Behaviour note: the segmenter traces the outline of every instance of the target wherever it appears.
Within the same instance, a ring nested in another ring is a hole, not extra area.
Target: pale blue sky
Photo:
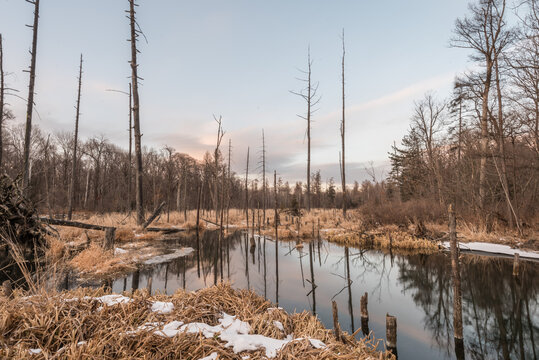
[[[222,115],[226,135],[225,144],[231,136],[234,149],[234,169],[243,172],[246,147],[257,150],[261,147],[261,129],[265,128],[269,171],[276,170],[290,180],[300,179],[305,169],[304,121],[295,115],[305,111],[305,104],[288,90],[300,90],[297,68],[304,68],[309,43],[313,60],[313,79],[320,82],[319,93],[323,97],[313,119],[313,169],[321,168],[324,180],[333,175],[338,180],[341,32],[343,27],[346,33],[347,119],[347,155],[349,178],[361,180],[364,164],[372,160],[375,164],[385,161],[393,141],[399,141],[406,131],[414,101],[427,91],[435,90],[440,98],[449,93],[454,76],[468,66],[466,51],[448,47],[456,18],[466,14],[468,1],[398,0],[375,1],[355,0],[209,1],[139,0],[138,20],[148,39],[140,43],[140,75],[144,80],[140,93],[143,144],[159,148],[166,144],[199,158],[214,146],[216,128],[211,114]],[[101,133],[121,147],[127,147],[127,97],[104,90],[110,88],[127,90],[129,79],[129,27],[124,11],[128,5],[128,0],[42,0],[37,65],[36,105],[42,119],[34,119],[44,131],[72,131],[79,55],[84,54],[81,134],[83,138]],[[28,74],[21,71],[29,65],[28,51],[31,41],[31,31],[24,26],[32,21],[32,6],[22,0],[0,0],[0,31],[4,37],[6,71],[10,72],[9,85],[20,90],[25,98]],[[9,101],[20,122],[24,119],[24,102],[12,97]]]

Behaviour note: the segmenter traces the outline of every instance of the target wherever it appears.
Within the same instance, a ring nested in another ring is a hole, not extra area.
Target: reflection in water
[[[332,327],[331,300],[336,300],[340,309],[348,309],[350,321],[343,321],[340,327],[349,332],[355,331],[355,325],[360,323],[374,332],[375,337],[384,339],[386,312],[398,317],[398,350],[400,359],[455,359],[452,323],[452,288],[449,256],[445,254],[403,256],[396,254],[385,254],[379,251],[350,248],[318,240],[305,244],[304,250],[289,242],[276,242],[269,238],[248,237],[239,232],[222,240],[220,250],[218,234],[206,231],[200,237],[200,250],[187,257],[135,271],[126,278],[120,278],[113,283],[113,292],[121,292],[129,282],[132,288],[144,287],[151,276],[153,290],[170,294],[181,288],[196,290],[210,285],[221,277],[237,288],[249,288],[289,311],[313,311],[327,327]],[[538,297],[539,287],[539,264],[535,262],[522,262],[520,279],[512,277],[512,260],[463,255],[461,269],[463,307],[464,345],[467,359],[537,359],[539,315]],[[369,323],[360,322],[359,299],[367,291],[369,300]],[[172,242],[170,247],[185,246],[196,246],[196,237],[187,235]],[[308,256],[309,266],[307,278],[303,274],[303,256]]]

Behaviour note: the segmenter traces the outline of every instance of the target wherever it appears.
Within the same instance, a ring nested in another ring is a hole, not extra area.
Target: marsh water
[[[317,239],[297,247],[295,242],[277,242],[268,237],[249,237],[243,232],[238,232],[220,242],[217,233],[207,231],[200,237],[199,246],[193,233],[166,242],[171,251],[188,245],[196,250],[188,256],[142,268],[109,284],[114,292],[146,287],[151,276],[152,290],[171,294],[178,289],[197,290],[221,281],[228,281],[236,288],[251,289],[290,312],[305,310],[316,314],[326,327],[333,327],[331,303],[334,299],[338,303],[340,327],[351,333],[358,330],[358,338],[369,332],[379,339],[385,339],[385,313],[397,316],[397,347],[399,359],[456,359],[453,341],[452,316],[452,287],[449,254],[440,253],[429,255],[406,255],[342,246]],[[463,254],[461,267],[465,358],[470,359],[537,359],[539,350],[539,262],[521,262],[521,276],[516,280],[512,275],[512,260]],[[366,291],[368,295],[369,322],[362,325],[360,310],[360,298]],[[77,281],[69,279],[65,286],[69,288],[82,285]]]

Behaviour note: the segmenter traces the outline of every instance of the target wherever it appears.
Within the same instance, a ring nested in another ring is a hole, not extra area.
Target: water
[[[217,233],[205,232],[200,244],[200,251],[168,263],[143,268],[111,283],[114,292],[147,287],[148,277],[152,277],[152,290],[172,294],[179,288],[195,290],[211,285],[221,280],[228,281],[236,288],[251,289],[289,311],[309,311],[315,313],[327,328],[333,326],[331,301],[335,300],[338,305],[341,328],[351,333],[361,327],[360,297],[368,291],[369,328],[377,338],[385,339],[385,313],[397,316],[397,345],[399,359],[455,359],[452,320],[452,290],[449,254],[419,255],[393,255],[374,250],[361,250],[316,240],[296,250],[295,242],[278,242],[278,275],[276,271],[276,243],[269,238],[255,238],[253,248],[244,233],[237,233],[222,241],[220,252]],[[476,255],[463,255],[461,268],[463,304],[464,342],[467,359],[537,359],[539,350],[539,308],[538,303],[539,281],[539,262],[522,262],[520,282],[512,277],[512,259],[480,257]],[[168,243],[171,249],[183,246],[197,247],[194,236],[186,236]],[[357,336],[363,336],[361,329]]]

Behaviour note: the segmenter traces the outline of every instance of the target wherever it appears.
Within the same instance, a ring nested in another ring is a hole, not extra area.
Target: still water
[[[289,311],[309,311],[317,315],[327,328],[333,327],[331,301],[335,300],[338,304],[341,327],[349,333],[361,328],[360,297],[368,292],[369,329],[376,338],[385,339],[385,313],[397,316],[397,346],[399,359],[455,359],[452,320],[452,290],[449,254],[419,255],[404,255],[384,253],[376,250],[350,248],[316,239],[296,249],[296,242],[276,242],[267,237],[256,237],[252,240],[239,232],[223,240],[220,248],[217,233],[205,232],[200,241],[199,250],[186,257],[142,269],[113,281],[112,286],[114,292],[145,287],[151,276],[153,290],[172,294],[178,289],[197,290],[222,280],[228,281],[236,288],[251,289]],[[539,263],[522,261],[520,281],[512,277],[512,263],[510,259],[480,257],[476,255],[463,255],[461,268],[463,304],[464,342],[467,359],[537,359],[539,350]],[[183,246],[197,247],[196,237],[189,235],[169,242],[171,249]],[[356,336],[364,336],[360,330]]]

